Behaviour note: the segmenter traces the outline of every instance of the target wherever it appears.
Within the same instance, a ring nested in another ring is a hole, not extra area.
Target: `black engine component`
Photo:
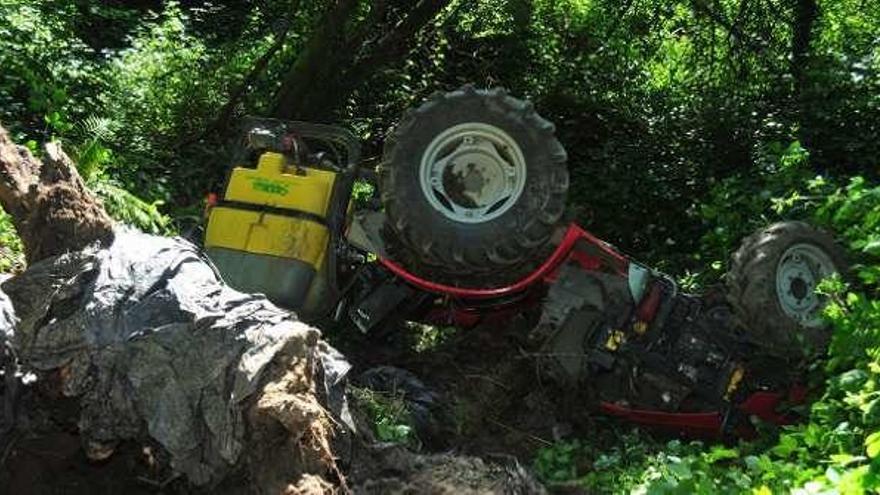
[[[350,318],[362,332],[367,333],[372,331],[381,325],[388,326],[405,318],[407,313],[400,311],[400,306],[406,301],[410,301],[414,298],[425,298],[426,294],[418,292],[410,286],[385,271],[372,266],[368,265],[356,276],[355,285],[356,289],[348,313]],[[407,304],[410,308],[415,305]]]

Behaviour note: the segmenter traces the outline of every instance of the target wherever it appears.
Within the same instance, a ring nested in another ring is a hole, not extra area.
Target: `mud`
[[[345,488],[345,479],[338,468],[331,443],[334,433],[334,424],[330,414],[318,401],[313,374],[314,365],[303,359],[294,359],[286,366],[276,366],[248,414],[248,423],[251,428],[248,444],[244,450],[247,466],[247,483],[253,488],[259,487],[258,492],[267,494],[316,495],[335,492],[336,485]]]

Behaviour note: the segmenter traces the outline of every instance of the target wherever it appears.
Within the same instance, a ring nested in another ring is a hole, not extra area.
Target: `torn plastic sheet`
[[[345,356],[325,342],[321,341],[318,345],[319,360],[321,367],[321,374],[323,385],[321,397],[334,417],[338,419],[352,432],[356,431],[354,420],[348,406],[346,390],[348,375],[352,368]]]
[[[344,394],[338,391],[349,368],[343,357],[320,341],[318,330],[298,321],[294,314],[277,308],[262,296],[240,293],[223,284],[215,270],[194,245],[183,240],[158,237],[121,229],[112,245],[105,249],[90,249],[44,260],[0,285],[0,325],[9,325],[14,319],[2,293],[6,293],[19,319],[11,338],[18,358],[26,367],[40,371],[62,369],[64,394],[80,399],[79,429],[85,441],[106,444],[147,434],[163,446],[171,456],[172,467],[186,475],[193,484],[202,485],[220,480],[238,461],[243,449],[245,400],[257,390],[262,372],[277,354],[284,353],[295,357],[317,356],[326,378],[318,387],[326,391],[330,410],[344,412]]]
[[[12,334],[16,321],[11,301],[0,289],[0,373],[2,377],[3,392],[0,396],[0,431],[0,445],[4,444],[9,439],[5,436],[10,433],[14,426],[16,417],[15,408],[15,397],[19,379],[17,366],[12,352],[11,343]],[[8,275],[0,274],[0,283],[8,279]]]

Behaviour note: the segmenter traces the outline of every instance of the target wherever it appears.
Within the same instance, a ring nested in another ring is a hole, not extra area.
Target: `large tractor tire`
[[[554,135],[555,126],[537,114],[530,102],[511,97],[502,89],[480,90],[467,86],[457,91],[436,94],[420,107],[407,113],[386,143],[383,162],[380,171],[379,186],[388,221],[386,228],[392,255],[414,273],[428,279],[458,286],[481,287],[512,282],[537,266],[549,250],[549,243],[564,212],[569,183],[566,152]]]
[[[786,358],[801,358],[817,354],[825,349],[830,339],[830,327],[821,315],[827,299],[814,291],[821,280],[835,274],[845,275],[848,267],[843,251],[831,235],[802,222],[791,221],[774,224],[746,238],[732,258],[730,270],[726,277],[728,296],[738,326],[753,342],[772,354]]]

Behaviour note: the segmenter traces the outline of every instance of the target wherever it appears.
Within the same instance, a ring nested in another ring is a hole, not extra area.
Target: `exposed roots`
[[[99,200],[86,187],[73,162],[62,150],[59,144],[51,142],[46,144],[42,161],[34,157],[29,150],[13,143],[5,129],[0,125],[0,205],[11,217],[24,245],[27,262],[31,264],[52,256],[78,250],[97,242],[108,244],[113,238],[112,221]]]
[[[332,494],[349,491],[336,461],[331,443],[334,434],[333,419],[319,401],[315,389],[313,359],[294,357],[285,368],[280,366],[271,373],[269,380],[260,393],[249,413],[249,421],[252,428],[250,446],[248,454],[250,476],[263,493],[315,494]]]

